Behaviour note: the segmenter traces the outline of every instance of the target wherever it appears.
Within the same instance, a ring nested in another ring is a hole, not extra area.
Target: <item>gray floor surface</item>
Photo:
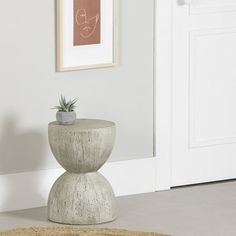
[[[151,231],[165,233],[174,236],[236,236],[236,181],[227,182],[179,188],[161,192],[121,197],[117,199],[118,207],[118,217],[116,221],[109,223],[89,227],[98,227],[119,228],[143,231]],[[0,214],[0,230],[22,227],[41,226],[57,226],[57,224],[47,221],[46,207],[3,213]]]

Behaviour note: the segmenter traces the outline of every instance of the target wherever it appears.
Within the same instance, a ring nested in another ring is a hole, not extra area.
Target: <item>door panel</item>
[[[223,29],[211,30],[194,31],[190,33],[190,80],[189,103],[190,115],[189,119],[190,123],[190,147],[194,147],[216,145],[236,142],[236,127],[235,123],[236,119],[236,112],[234,112],[236,97],[236,49],[235,45],[236,41],[236,28],[227,30]]]
[[[182,5],[174,0],[173,3],[173,92],[173,119],[172,123],[173,131],[172,186],[176,186],[190,184],[236,178],[236,10],[236,2],[229,0],[192,0],[192,4],[188,5]],[[216,14],[211,14],[214,10]]]
[[[226,11],[235,11],[236,9],[236,4],[235,0],[196,0],[194,1],[193,1],[190,7],[190,13],[193,14],[212,13],[222,12],[222,13]]]

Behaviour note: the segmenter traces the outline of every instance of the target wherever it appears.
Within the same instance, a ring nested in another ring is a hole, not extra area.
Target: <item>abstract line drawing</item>
[[[101,42],[101,0],[73,0],[74,2],[74,10],[73,8],[74,16],[74,46],[90,45],[95,44],[100,44]]]
[[[96,29],[98,21],[99,21],[99,14],[96,15],[90,18],[87,17],[87,14],[85,9],[78,9],[76,15],[76,22],[78,26],[80,26],[81,31],[80,32],[81,37],[86,38],[88,38],[92,36]]]

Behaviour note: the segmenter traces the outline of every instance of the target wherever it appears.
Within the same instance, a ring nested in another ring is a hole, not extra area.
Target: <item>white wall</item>
[[[47,135],[47,123],[55,118],[55,111],[49,109],[55,105],[61,93],[69,97],[79,97],[78,117],[102,118],[115,121],[117,125],[117,139],[115,148],[110,161],[151,157],[153,153],[153,22],[153,1],[139,0],[120,0],[121,10],[120,23],[121,31],[120,53],[121,55],[120,66],[116,68],[60,73],[55,73],[55,0],[50,0],[9,0],[1,3],[0,14],[0,109],[0,174],[7,174],[53,168],[58,167],[48,148]]]

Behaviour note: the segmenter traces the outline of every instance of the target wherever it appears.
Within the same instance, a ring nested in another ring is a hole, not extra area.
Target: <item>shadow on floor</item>
[[[5,212],[1,214],[3,215],[12,218],[24,219],[32,221],[43,222],[45,223],[47,220],[47,208],[45,207],[39,207],[41,208],[37,208],[22,210],[9,212]]]

